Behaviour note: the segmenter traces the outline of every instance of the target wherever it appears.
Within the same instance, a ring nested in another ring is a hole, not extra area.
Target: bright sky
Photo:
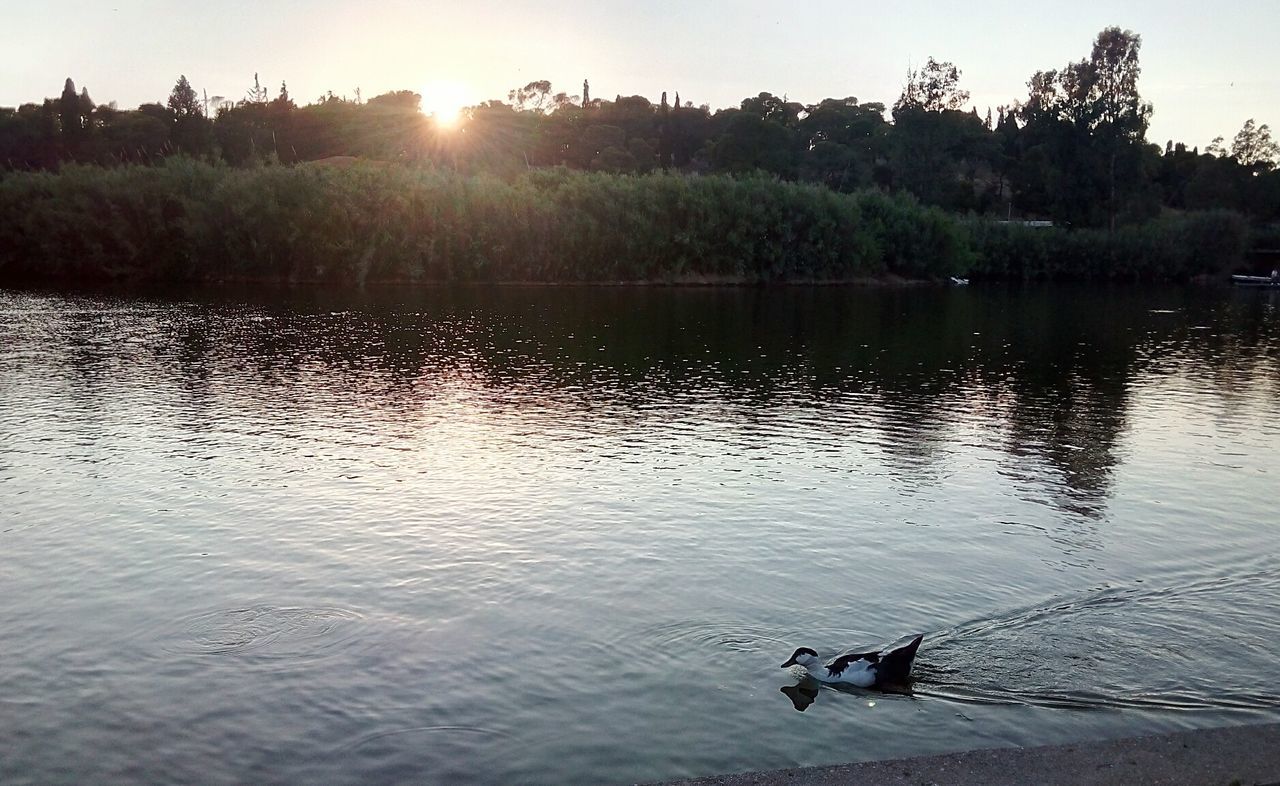
[[[1048,0],[980,0],[898,3],[879,0],[509,0],[342,2],[335,0],[209,0],[200,4],[154,0],[64,0],[58,3],[0,0],[0,105],[10,106],[59,94],[67,75],[101,104],[115,99],[123,108],[165,99],[180,73],[209,94],[241,99],[257,71],[273,95],[285,79],[296,102],[307,103],[329,90],[350,97],[359,86],[366,98],[393,89],[456,92],[469,103],[506,96],[507,90],[537,79],[550,79],[554,89],[578,95],[585,76],[595,98],[640,94],[656,101],[664,89],[713,108],[736,105],[747,96],[767,90],[803,102],[852,95],[863,101],[894,102],[908,66],[929,57],[956,62],[980,112],[1025,96],[1029,74],[1087,57],[1096,32],[1112,24],[1143,35],[1141,93],[1156,106],[1149,139],[1160,144],[1171,138],[1202,147],[1217,134],[1230,139],[1248,117],[1280,127],[1280,0]]]

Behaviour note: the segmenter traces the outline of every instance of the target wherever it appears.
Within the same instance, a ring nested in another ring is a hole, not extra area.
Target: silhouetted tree
[[[517,111],[527,111],[542,112],[550,109],[553,105],[550,99],[551,91],[551,83],[547,80],[539,80],[528,83],[523,87],[509,91],[508,97]]]
[[[937,62],[930,56],[922,69],[909,69],[903,90],[894,107],[895,111],[908,108],[934,112],[949,110],[960,110],[969,100],[970,94],[958,87],[961,71],[950,62]]]
[[[672,162],[672,152],[670,126],[670,110],[667,91],[662,91],[659,109],[659,122],[658,131],[659,135],[658,154],[659,166],[664,170],[670,169]]]
[[[81,154],[87,130],[86,123],[88,116],[72,79],[68,77],[65,81],[63,90],[58,103],[58,113],[64,149],[68,158],[75,159]]]
[[[172,142],[182,152],[194,155],[203,154],[209,150],[212,140],[209,120],[203,116],[201,101],[185,76],[181,74],[167,101],[167,107],[173,129],[171,136]]]
[[[982,189],[979,184],[980,175],[991,181],[992,162],[997,147],[990,128],[973,112],[960,111],[969,100],[969,93],[959,88],[960,70],[951,62],[940,62],[930,57],[923,68],[909,70],[904,88],[893,109],[894,124],[889,147],[891,184],[912,193],[923,201],[956,210],[979,210],[982,206]]]
[[[1133,171],[1133,155],[1144,140],[1151,112],[1150,105],[1142,101],[1137,89],[1137,82],[1140,75],[1139,54],[1142,38],[1130,31],[1111,26],[1098,35],[1084,76],[1090,83],[1089,98],[1097,105],[1094,129],[1104,140],[1109,158],[1108,175],[1108,225],[1114,230],[1119,205],[1117,195],[1118,178],[1124,176],[1129,183],[1138,173]],[[1118,171],[1121,156],[1129,152],[1127,171]]]
[[[200,103],[196,93],[184,75],[181,74],[168,99],[167,105],[176,118],[182,118],[202,115]]]
[[[1231,157],[1245,167],[1258,167],[1265,170],[1273,169],[1280,155],[1280,145],[1272,139],[1268,125],[1255,126],[1255,120],[1250,117],[1234,138],[1231,149]]]
[[[1109,27],[1098,35],[1089,59],[1071,63],[1059,71],[1036,72],[1028,83],[1029,95],[1021,110],[1026,143],[1019,172],[1019,189],[1043,197],[1044,209],[1073,223],[1114,227],[1121,212],[1135,218],[1149,214],[1153,208],[1151,171],[1156,153],[1146,149],[1145,134],[1152,108],[1138,94],[1140,35]]]

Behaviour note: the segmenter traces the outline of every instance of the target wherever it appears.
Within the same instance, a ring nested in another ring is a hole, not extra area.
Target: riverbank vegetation
[[[1223,210],[1176,213],[1143,224],[1123,226],[1114,231],[1101,229],[1071,230],[1059,227],[1031,227],[1019,224],[984,221],[969,221],[975,262],[969,274],[979,279],[1019,281],[1042,280],[1186,281],[1198,277],[1220,276],[1241,267],[1245,260],[1251,237],[1248,224],[1239,213]]]
[[[969,264],[961,225],[938,210],[876,193],[842,195],[818,186],[777,182],[769,178],[696,177],[656,174],[637,177],[547,169],[509,180],[437,169],[375,166],[230,168],[173,160],[162,167],[67,167],[60,174],[15,175],[0,185],[0,273],[23,276],[130,277],[165,279],[276,279],[294,281],[502,280],[539,281],[694,280],[754,281],[869,277],[892,273],[914,277],[945,275]]]
[[[56,173],[18,173],[0,180],[0,279],[275,280],[355,283],[405,281],[595,281],[716,282],[839,281],[896,276],[915,280],[966,274],[1005,279],[1154,279],[1220,272],[1239,260],[1247,228],[1240,216],[1228,212],[1192,213],[1118,231],[1045,229],[954,216],[905,196],[892,196],[871,190],[846,195],[824,187],[757,176],[581,173],[562,168],[532,171],[513,178],[461,174],[453,170],[358,163],[343,167],[309,165],[237,168],[174,158],[159,166],[69,166]]]
[[[1152,107],[1138,93],[1140,35],[1111,27],[1098,35],[1088,58],[1030,76],[1027,95],[982,114],[970,104],[956,65],[931,59],[910,74],[893,107],[845,96],[807,105],[763,93],[716,112],[688,101],[617,96],[612,101],[555,91],[542,80],[465,111],[455,124],[422,113],[418,94],[402,90],[366,100],[328,95],[298,107],[283,83],[274,99],[257,79],[241,101],[203,95],[181,77],[166,102],[125,110],[98,105],[68,78],[60,97],[0,111],[0,264],[8,274],[182,279],[257,278],[296,280],[835,280],[893,275],[920,279],[969,274],[997,278],[1180,279],[1239,266],[1248,221],[1254,238],[1274,237],[1280,217],[1280,149],[1267,126],[1248,121],[1229,146],[1220,139],[1203,151],[1170,141],[1162,149],[1145,138]]]

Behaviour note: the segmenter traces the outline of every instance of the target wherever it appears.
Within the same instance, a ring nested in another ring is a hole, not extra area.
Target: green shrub
[[[1247,246],[1248,227],[1241,215],[1228,211],[1205,211],[1169,216],[1144,224],[1122,227],[1113,233],[1105,230],[1070,230],[1058,227],[1029,227],[1019,224],[975,220],[968,223],[976,257],[970,272],[981,278],[1011,280],[1185,280],[1198,275],[1222,274],[1240,263]]]

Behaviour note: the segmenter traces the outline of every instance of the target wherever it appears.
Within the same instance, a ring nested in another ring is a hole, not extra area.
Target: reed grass
[[[1179,280],[1223,274],[1240,265],[1248,245],[1249,229],[1245,220],[1235,212],[1220,210],[1169,215],[1145,224],[1122,227],[1113,232],[1102,229],[1070,230],[1058,227],[1040,228],[994,222],[972,222],[970,232],[978,258],[971,271],[976,277],[1001,280]]]
[[[510,180],[438,169],[362,164],[342,168],[308,165],[238,169],[173,158],[161,166],[67,167],[58,172],[13,173],[0,180],[0,278],[129,279],[160,281],[249,280],[340,282],[493,281],[584,282],[629,281],[837,281],[895,275],[919,280],[972,273],[993,278],[1084,277],[1180,277],[1225,263],[1236,251],[1238,216],[1216,213],[1178,219],[1115,234],[1040,230],[963,220],[909,200],[877,193],[839,194],[821,186],[782,182],[772,178],[656,174],[636,176],[537,169]]]

